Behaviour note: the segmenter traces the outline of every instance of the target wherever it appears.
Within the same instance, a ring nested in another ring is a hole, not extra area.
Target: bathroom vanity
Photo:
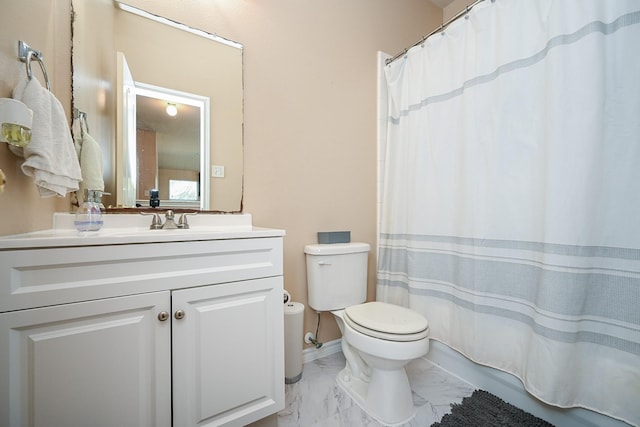
[[[69,219],[58,214],[52,230],[0,238],[0,425],[62,427],[85,426],[242,426],[277,412],[284,407],[282,231],[252,227],[250,215],[219,215],[214,225],[202,214],[192,221],[191,230],[148,230],[148,218],[134,218],[138,226],[110,226],[109,221],[124,221],[120,215],[106,215],[104,229],[94,233],[80,233],[65,226]]]

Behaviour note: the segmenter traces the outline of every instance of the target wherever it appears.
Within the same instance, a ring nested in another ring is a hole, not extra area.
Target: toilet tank
[[[367,285],[367,270],[368,254],[370,247],[368,243],[357,243],[330,244],[315,244],[305,246],[307,273],[308,303],[310,307],[317,311],[328,311],[342,309],[352,305],[360,304],[366,301]]]

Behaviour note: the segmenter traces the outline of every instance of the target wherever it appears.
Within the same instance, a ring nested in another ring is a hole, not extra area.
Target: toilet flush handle
[[[319,265],[323,266],[326,265],[331,265],[331,263],[326,261],[319,261],[318,264]]]

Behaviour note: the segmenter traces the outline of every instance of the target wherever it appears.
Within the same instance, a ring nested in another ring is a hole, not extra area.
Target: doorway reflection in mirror
[[[135,82],[136,101],[135,110],[135,123],[130,123],[135,129],[135,151],[137,175],[135,182],[136,206],[141,207],[149,207],[149,191],[157,188],[161,206],[168,207],[176,205],[202,209],[209,209],[209,194],[208,181],[204,178],[209,176],[209,132],[208,122],[210,101],[208,97]],[[175,108],[174,115],[168,115],[168,106]]]

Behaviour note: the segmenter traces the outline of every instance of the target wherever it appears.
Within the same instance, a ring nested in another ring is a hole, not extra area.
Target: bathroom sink
[[[188,215],[188,221],[190,226],[190,230],[202,229],[215,230],[237,230],[242,229],[246,231],[252,229],[252,219],[251,214],[208,214]],[[104,222],[104,226],[100,231],[112,229],[123,229],[139,231],[172,231],[167,229],[159,230],[150,230],[149,227],[152,221],[152,214],[144,215],[136,213],[134,214],[103,214],[102,218]],[[54,213],[54,229],[75,229],[74,224],[75,217],[73,214],[61,213]],[[164,211],[157,212],[164,223],[165,220]],[[178,220],[180,214],[176,214],[174,219]]]
[[[165,242],[263,237],[280,236],[284,235],[284,231],[257,227],[252,226],[252,218],[250,214],[199,214],[188,218],[190,229],[166,229],[152,230],[148,227],[151,223],[151,217],[138,214],[106,214],[102,216],[104,223],[103,227],[98,231],[79,232],[75,229],[74,224],[75,215],[66,213],[54,213],[53,229],[0,237],[0,249],[30,248],[60,246],[78,246]],[[164,223],[164,214],[160,215]]]

